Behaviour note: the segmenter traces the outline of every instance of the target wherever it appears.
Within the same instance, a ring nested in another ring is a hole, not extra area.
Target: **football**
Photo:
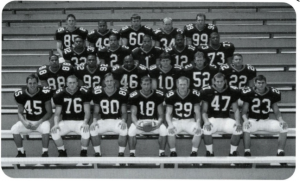
[[[146,132],[150,132],[152,130],[153,126],[153,122],[151,121],[146,121],[148,122],[143,122],[143,130]]]

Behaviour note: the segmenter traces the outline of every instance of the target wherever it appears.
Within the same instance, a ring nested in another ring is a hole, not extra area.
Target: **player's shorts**
[[[135,136],[137,135],[135,134],[151,133],[155,134],[159,134],[161,136],[167,136],[167,129],[165,125],[163,124],[161,124],[159,128],[155,130],[148,132],[146,132],[142,130],[137,129],[135,124],[132,123],[128,131],[128,135],[132,137]],[[157,125],[158,121],[156,120],[147,120],[143,119],[145,120],[140,120],[137,122],[141,121],[152,122],[152,121],[156,122]]]
[[[198,123],[196,123],[194,118],[188,119],[180,119],[172,118],[172,121],[173,125],[175,128],[176,129],[175,134],[170,134],[168,131],[168,135],[173,136],[176,134],[180,133],[181,132],[185,132],[191,135],[200,136],[201,136],[201,131],[199,135],[195,135],[195,131],[197,124]]]
[[[216,118],[210,117],[212,118],[208,118],[208,120],[212,125],[210,132],[205,129],[203,129],[204,135],[211,135],[216,132],[224,132],[228,134],[239,135],[243,134],[242,133],[242,131],[238,132],[236,130],[236,125],[235,127],[236,121],[234,119],[228,118]]]
[[[245,132],[252,133],[258,131],[266,131],[272,133],[284,133],[288,132],[288,129],[283,129],[279,121],[272,119],[261,119],[257,121],[257,119],[254,119],[250,118],[247,120],[251,123],[251,127],[249,129],[245,129],[243,125],[243,131]]]
[[[126,124],[126,129],[123,130],[122,131],[120,123],[123,121],[120,119],[108,119],[102,120],[103,119],[97,121],[99,128],[97,126],[95,130],[90,130],[91,136],[97,136],[99,134],[103,134],[107,132],[113,132],[118,134],[122,136],[127,136],[128,132],[127,126]]]
[[[83,129],[81,127],[84,122],[84,121],[67,120],[63,121],[64,120],[60,121],[58,127],[59,125],[60,130],[57,130],[57,133],[55,134],[52,133],[52,138],[55,140],[59,139],[62,136],[66,135],[71,132],[75,132],[76,134],[81,135],[83,139],[89,139],[90,135],[90,133],[88,132],[83,132]]]
[[[28,129],[25,127],[21,121],[19,121],[13,125],[11,129],[11,133],[13,134],[28,133],[36,131],[42,134],[49,134],[50,132],[50,122],[47,120],[45,121],[39,125],[37,129],[35,130]],[[38,121],[31,121],[27,120],[33,124],[34,124]]]

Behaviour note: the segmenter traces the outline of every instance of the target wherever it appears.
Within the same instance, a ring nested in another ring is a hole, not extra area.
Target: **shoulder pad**
[[[196,47],[192,46],[193,45],[188,45],[188,49],[194,51],[195,51]]]
[[[125,45],[122,45],[122,48],[129,49],[129,47]]]
[[[47,86],[45,86],[42,88],[42,92],[45,94],[47,94],[51,92],[51,88]]]
[[[87,32],[87,30],[82,27],[80,27],[79,30],[83,32]]]
[[[115,34],[116,34],[120,33],[115,29],[111,29],[111,32]]]
[[[130,98],[132,98],[138,95],[138,92],[136,90],[131,93],[130,92],[130,96],[129,94]]]
[[[17,90],[17,92],[16,90],[14,94],[16,98],[17,97],[23,94],[23,91],[21,90]]]
[[[158,50],[162,50],[162,48],[160,47],[155,46],[154,48]]]
[[[64,49],[64,54],[67,54],[72,52],[72,49],[69,47]]]
[[[251,92],[252,91],[250,87],[249,86],[245,86],[242,90],[242,94],[246,94]]]
[[[158,94],[162,96],[164,96],[164,93],[160,90],[156,90],[156,94]]]
[[[180,69],[181,71],[182,67],[179,65],[175,64],[174,67],[176,69]]]
[[[271,91],[276,94],[280,95],[281,93],[279,90],[273,87],[270,87]]]
[[[151,28],[145,25],[144,26],[145,28],[151,30]]]
[[[140,63],[139,68],[142,70],[147,70],[146,66],[145,66],[141,64]]]
[[[59,27],[57,30],[58,33],[62,33],[65,32],[65,28],[63,27]]]
[[[230,68],[228,64],[224,64],[220,66],[220,69],[224,71],[225,70]]]
[[[91,33],[90,31],[88,35],[93,35],[95,32],[95,30],[92,30]]]
[[[135,52],[139,50],[139,47],[137,47],[133,49],[132,52]]]
[[[193,64],[191,63],[189,64],[184,66],[184,69],[187,70],[191,70],[193,68]]]
[[[102,93],[102,87],[101,86],[98,86],[94,87],[93,93],[95,94],[99,94]]]
[[[200,92],[198,90],[194,89],[192,91],[193,94],[199,97],[200,96]]]
[[[213,30],[217,27],[213,24],[207,24],[207,28],[211,30]]]
[[[209,48],[209,46],[207,45],[200,45],[200,48],[204,50]]]
[[[58,88],[60,89],[57,89],[55,93],[58,94],[63,91],[63,88]]]
[[[203,91],[211,89],[211,87],[212,86],[208,85],[203,87],[202,88]]]
[[[128,26],[124,26],[121,30],[123,31],[128,29],[129,27]]]
[[[183,32],[183,30],[179,28],[177,28],[176,32],[177,30],[177,32],[182,34]]]
[[[167,96],[168,98],[174,95],[175,94],[173,90],[171,90],[166,94],[166,98]]]
[[[62,63],[63,66],[71,66],[71,64],[66,62]]]
[[[238,90],[238,87],[234,86],[230,86],[231,89]]]
[[[108,50],[106,46],[99,46],[98,50],[101,52],[106,52]]]
[[[157,68],[157,67],[156,63],[155,65],[151,65],[149,68],[149,70],[153,70]]]
[[[127,94],[127,89],[122,87],[119,89],[119,95],[126,96]]]
[[[46,69],[47,67],[48,66],[44,65],[40,67],[39,68],[38,70]]]
[[[255,67],[249,64],[247,64],[247,69],[253,71],[257,70],[255,68]]]
[[[95,48],[96,47],[88,46],[86,49],[88,52],[93,53],[96,51]]]

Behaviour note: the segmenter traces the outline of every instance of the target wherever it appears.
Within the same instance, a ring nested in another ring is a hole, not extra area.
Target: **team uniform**
[[[93,72],[89,70],[89,68],[87,64],[83,64],[79,66],[74,70],[74,74],[78,79],[82,80],[86,87],[93,87],[100,86],[105,74],[111,72],[111,67],[107,65],[101,64],[103,65],[97,65],[97,67]]]
[[[212,24],[205,24],[205,26],[203,30],[199,31],[196,25],[197,24],[192,23],[184,26],[183,35],[184,33],[185,37],[191,38],[193,47],[194,46],[197,47],[200,45],[207,45],[210,37],[210,34],[213,32],[218,32],[218,30],[216,26]]]
[[[72,32],[66,29],[68,28],[65,27],[60,27],[56,32],[55,36],[57,40],[62,42],[63,49],[71,47],[73,47],[74,43],[74,39],[76,36],[80,36],[85,40],[88,34],[88,31],[85,29],[81,27],[78,27],[73,31]]]
[[[100,48],[97,54],[97,55],[99,59],[103,59],[105,62],[105,64],[107,64],[112,67],[116,65],[120,65],[123,64],[123,61],[126,56],[131,54],[129,47],[122,45],[124,46],[119,46],[119,48],[115,50],[111,50],[110,48],[106,47],[104,47]]]
[[[50,66],[51,65],[45,65],[38,68],[37,71],[38,78],[42,81],[47,81],[49,87],[53,90],[57,90],[57,89],[65,87],[66,83],[67,77],[73,74],[74,72],[74,70],[70,63],[63,63],[59,65],[61,66],[60,67],[57,72],[55,72],[51,71]]]
[[[130,49],[131,50],[142,45],[142,40],[145,34],[150,35],[152,38],[153,36],[153,32],[152,28],[148,27],[149,26],[142,25],[138,30],[134,30],[131,26],[127,26],[123,27],[120,31],[120,37],[122,38],[126,38],[128,41],[128,45],[127,45]]]
[[[86,63],[87,59],[87,56],[90,54],[95,54],[96,56],[97,49],[93,48],[95,47],[85,47],[83,51],[81,52],[77,52],[72,48],[71,47],[64,49],[63,54],[63,58],[66,60],[70,61],[71,65],[74,66],[75,66]]]
[[[195,124],[197,124],[194,118],[194,108],[195,104],[199,104],[200,102],[199,100],[200,92],[196,90],[190,90],[189,88],[188,93],[185,97],[182,97],[178,92],[178,90],[172,90],[168,92],[165,98],[165,102],[167,106],[173,106],[172,116],[173,114],[172,122],[174,126],[176,129],[176,134],[181,133],[179,132],[184,131],[192,135],[195,135],[194,130],[197,125]]]
[[[203,68],[201,70],[199,69],[191,63],[191,64],[186,65],[183,70],[183,75],[189,78],[190,80],[190,88],[200,91],[201,88],[207,86],[212,85],[212,79],[215,74],[219,72],[218,68],[214,65],[208,65],[208,64]]]
[[[210,60],[210,64],[212,65],[216,65],[219,69],[221,65],[227,63],[227,58],[232,57],[235,50],[235,48],[233,44],[229,42],[222,42],[217,50],[208,45],[203,45],[198,47],[198,50],[202,52],[208,56]]]
[[[109,36],[113,34],[117,36],[117,40],[118,38],[119,40],[120,36],[118,31],[114,29],[110,29],[104,33],[100,33],[97,29],[92,30],[87,36],[87,38],[88,42],[93,43],[95,45],[96,49],[99,49],[103,47],[104,46],[108,47],[110,45],[109,42]]]
[[[24,107],[26,118],[29,122],[33,123],[33,124],[40,120],[43,116],[44,117],[47,112],[45,105],[46,102],[51,100],[52,94],[51,95],[51,90],[47,87],[38,87],[38,92],[34,94],[30,94],[27,90],[28,89],[19,90],[14,93],[14,96],[17,103],[22,105]],[[19,121],[15,124],[12,126],[11,131],[13,134],[28,133],[33,131],[37,131],[41,133],[42,134],[49,134],[50,130],[50,122],[46,119],[44,122],[40,124],[36,130],[27,129],[22,123],[23,122]]]
[[[165,48],[170,47],[175,44],[175,38],[176,34],[180,33],[181,34],[183,33],[181,29],[175,28],[174,27],[170,33],[165,32],[163,28],[158,28],[158,29],[154,31],[153,41],[154,40],[160,42],[160,47],[164,49],[167,49]]]
[[[161,67],[156,65],[152,65],[149,70],[149,73],[150,77],[157,80],[157,89],[160,90],[165,93],[173,89],[175,89],[176,85],[176,81],[182,74],[182,68],[176,65],[171,68],[168,72],[164,72],[161,68]]]
[[[171,48],[167,48],[166,51],[168,53],[171,55],[171,64],[173,65],[175,64],[184,67],[184,66],[189,64],[193,61],[194,57],[194,55],[196,52],[196,47],[195,47],[191,45],[187,46],[186,45],[184,49],[180,51],[173,45]]]
[[[121,87],[126,87],[126,90],[127,88],[129,92],[131,92],[135,90],[140,88],[140,81],[143,76],[147,76],[148,75],[148,71],[146,67],[142,65],[135,65],[135,67],[131,70],[126,69],[123,65],[121,66],[117,66],[113,67],[112,73],[113,73],[115,79],[119,81]]]
[[[139,64],[141,64],[147,67],[148,68],[152,65],[156,64],[156,58],[157,60],[163,51],[160,47],[152,47],[149,51],[145,51],[142,47],[138,47],[131,51],[133,52],[131,53],[134,60],[138,60],[139,62]]]
[[[220,72],[224,74],[226,76],[226,80],[228,80],[229,87],[230,86],[234,86],[239,88],[240,89],[248,85],[249,81],[256,77],[256,69],[252,66],[248,64],[247,65],[243,65],[243,67],[241,70],[237,70],[234,66],[233,64],[227,65],[229,64],[225,64],[220,67]]]

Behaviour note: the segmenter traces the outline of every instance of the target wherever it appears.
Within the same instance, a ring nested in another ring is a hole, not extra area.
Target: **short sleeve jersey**
[[[39,120],[47,113],[45,105],[46,102],[51,100],[52,94],[51,95],[51,90],[47,87],[39,87],[37,93],[33,95],[28,92],[27,89],[19,90],[14,93],[14,96],[17,103],[23,105],[25,110],[26,118],[28,120],[33,121],[37,121]]]
[[[96,49],[98,49],[104,46],[109,46],[109,36],[113,34],[116,35],[117,35],[117,39],[120,39],[120,36],[118,31],[114,29],[110,29],[103,33],[99,32],[97,29],[93,29],[87,36],[87,38],[88,42],[93,43],[95,45]]]
[[[158,29],[154,31],[154,35],[153,40],[158,41],[160,44],[159,48],[160,47],[164,49],[168,47],[170,47],[175,44],[175,38],[178,33],[182,34],[184,32],[181,29],[177,28],[173,28],[171,32],[167,33],[163,28],[158,28]]]
[[[53,100],[56,106],[61,106],[62,108],[62,120],[66,121],[69,120],[74,120],[83,121],[84,119],[85,114],[84,109],[84,104],[90,104],[91,99],[91,91],[89,88],[82,86],[73,94],[69,93],[66,88],[58,89],[54,95]]]
[[[93,91],[93,100],[94,104],[98,104],[100,106],[100,110],[99,112],[102,120],[103,119],[120,119],[122,116],[121,108],[123,104],[127,104],[128,96],[127,90],[122,88],[116,89],[114,93],[112,95],[108,95],[102,87],[98,86],[99,87],[95,87]]]
[[[148,68],[152,65],[156,64],[156,61],[159,57],[163,51],[160,47],[152,47],[149,51],[145,51],[142,47],[139,47],[132,50],[132,56],[134,60],[138,60],[139,62],[139,64],[141,64],[147,67]]]
[[[258,119],[268,119],[269,117],[269,113],[271,112],[272,106],[273,104],[278,102],[281,101],[281,92],[278,90],[272,87],[267,87],[267,89],[266,93],[262,94],[257,93],[254,88],[246,87],[242,90],[242,93],[241,100],[245,102],[249,103],[249,118],[260,120]]]
[[[124,46],[119,46],[119,48],[115,50],[111,50],[110,48],[104,47],[100,48],[97,54],[97,55],[99,59],[103,59],[105,62],[107,64],[112,67],[116,65],[120,65],[122,64],[124,59],[126,56],[131,54],[129,47],[122,45]]]
[[[64,59],[70,61],[70,62],[72,66],[76,66],[80,64],[86,63],[87,59],[87,57],[89,54],[93,54],[96,55],[97,51],[94,47],[88,46],[81,52],[77,52],[72,48],[68,48],[64,49],[63,54]]]
[[[138,120],[145,119],[151,119],[158,120],[158,106],[163,103],[164,99],[164,95],[162,91],[157,90],[155,91],[153,90],[151,94],[146,96],[140,91],[142,90],[135,90],[137,91],[133,91],[129,96],[128,103],[128,105],[135,106],[137,107],[137,118]]]
[[[184,28],[183,33],[186,37],[191,38],[193,47],[194,46],[197,47],[200,45],[207,45],[210,37],[210,34],[213,32],[218,32],[218,30],[216,26],[212,24],[206,24],[203,30],[199,31],[199,30],[193,22],[193,24],[189,24],[184,26]]]
[[[176,65],[174,64],[184,67],[186,65],[190,64],[193,60],[194,59],[194,55],[197,49],[194,46],[190,45],[188,46],[186,46],[183,50],[179,51],[175,46],[170,47],[172,48],[167,48],[165,51],[171,55],[171,59],[172,65]]]
[[[195,104],[199,104],[200,102],[199,100],[200,92],[196,90],[189,90],[188,95],[187,95],[184,97],[183,97],[179,94],[177,90],[171,90],[166,94],[165,101],[167,105],[169,105],[173,106],[173,117],[179,119],[189,119],[194,118],[194,108]]]
[[[74,38],[77,36],[81,36],[83,39],[84,40],[86,39],[88,32],[87,30],[81,27],[77,27],[74,31],[70,31],[65,27],[61,27],[57,29],[55,36],[57,41],[61,41],[62,43],[63,49],[71,47],[73,47],[74,43]]]
[[[208,105],[208,118],[214,117],[215,118],[229,118],[230,116],[230,110],[231,104],[237,101],[240,97],[240,91],[238,88],[234,87],[227,87],[223,92],[219,92],[211,86],[202,87],[200,99],[201,100],[205,101]]]

